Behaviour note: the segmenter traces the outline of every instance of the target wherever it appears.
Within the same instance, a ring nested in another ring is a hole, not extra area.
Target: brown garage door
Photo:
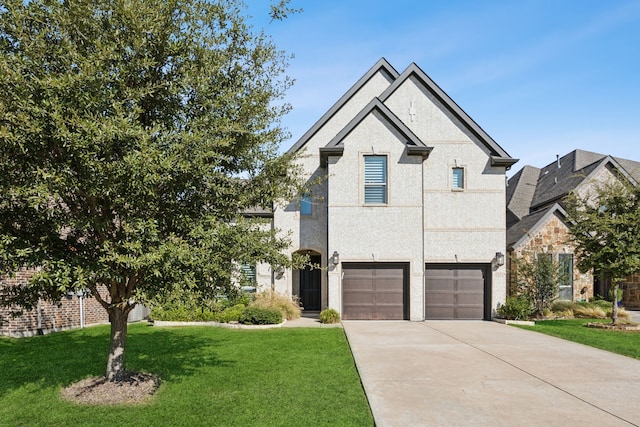
[[[408,264],[370,263],[343,263],[342,269],[343,275],[342,281],[343,291],[343,320],[382,320],[407,319],[406,303],[408,294],[407,287],[407,278]]]
[[[485,307],[490,307],[490,302],[485,305],[485,297],[489,296],[488,288],[487,265],[466,264],[443,265],[427,265],[425,278],[425,319],[485,319]]]

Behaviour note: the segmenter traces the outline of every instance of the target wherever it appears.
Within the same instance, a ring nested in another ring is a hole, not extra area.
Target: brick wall
[[[76,295],[67,295],[57,304],[46,301],[41,301],[38,309],[27,311],[15,319],[10,316],[10,308],[0,308],[0,316],[2,320],[0,327],[0,335],[19,336],[27,336],[67,329],[80,327],[80,298]],[[106,311],[94,297],[82,298],[85,325],[104,323],[108,322],[108,316]],[[0,286],[6,285],[25,284],[34,274],[33,270],[22,269],[12,278],[4,278]],[[40,315],[40,324],[38,320],[38,311]],[[106,289],[101,293],[106,294]]]

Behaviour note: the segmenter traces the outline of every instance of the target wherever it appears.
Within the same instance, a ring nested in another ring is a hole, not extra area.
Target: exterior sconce
[[[336,251],[334,251],[332,257],[331,256],[331,261],[334,266],[337,266],[339,263],[340,262],[339,257],[339,253]]]
[[[505,263],[505,256],[504,254],[500,252],[496,252],[495,257],[495,261],[497,266],[499,267],[504,265]]]
[[[276,276],[277,279],[281,279],[283,276],[285,272],[285,267],[283,266],[279,266],[276,270],[275,272]]]

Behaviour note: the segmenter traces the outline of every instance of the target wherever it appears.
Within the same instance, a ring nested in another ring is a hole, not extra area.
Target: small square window
[[[456,190],[460,190],[464,189],[464,168],[459,167],[456,167],[452,168],[452,189]]]
[[[306,193],[302,195],[300,203],[300,215],[305,216],[311,216],[312,214],[312,200],[311,195],[310,193]]]

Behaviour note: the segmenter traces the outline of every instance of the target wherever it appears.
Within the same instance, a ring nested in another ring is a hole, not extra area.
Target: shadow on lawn
[[[104,375],[109,345],[109,326],[98,326],[79,330],[61,332],[48,335],[21,339],[0,338],[0,398],[13,389],[33,383],[39,388],[54,387],[63,387],[87,377]],[[197,374],[200,368],[207,366],[229,366],[238,362],[233,360],[219,360],[215,347],[223,344],[225,338],[186,329],[167,329],[153,328],[144,324],[130,326],[126,351],[126,366],[129,371],[142,371],[157,374],[165,381],[178,382],[187,377]]]

